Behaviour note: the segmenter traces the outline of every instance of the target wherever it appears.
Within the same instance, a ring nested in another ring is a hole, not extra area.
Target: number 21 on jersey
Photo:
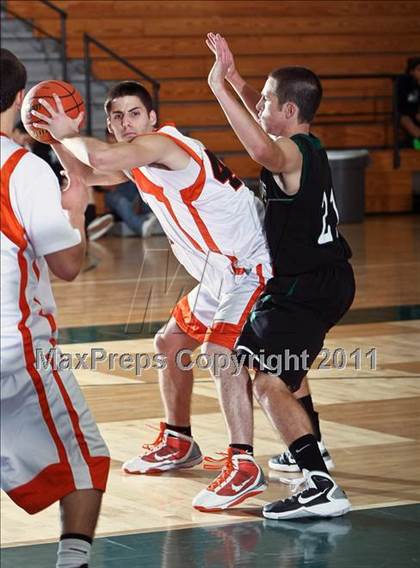
[[[331,242],[339,236],[337,227],[339,220],[339,216],[334,197],[332,188],[328,200],[327,192],[323,192],[322,209],[322,229],[318,239],[318,244],[325,244]]]

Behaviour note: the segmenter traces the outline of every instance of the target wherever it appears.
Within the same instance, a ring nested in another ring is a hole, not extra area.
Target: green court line
[[[420,504],[355,511],[341,518],[310,520],[280,521],[257,520],[241,523],[116,536],[96,539],[89,568],[229,568],[233,567],[262,568],[299,568],[303,567],[324,568],[408,568],[420,566]],[[55,567],[56,544],[47,544],[2,549],[2,568],[51,568]],[[154,496],[156,508],[164,497]],[[139,507],[138,515],[143,514]]]
[[[60,344],[87,343],[105,341],[113,341],[154,337],[154,334],[167,322],[161,321],[155,321],[146,323],[121,324],[93,326],[85,326],[61,328],[59,332],[59,340]],[[420,319],[420,304],[404,305],[373,308],[366,308],[350,310],[339,323],[338,325],[342,325],[385,322],[392,321],[406,321]]]

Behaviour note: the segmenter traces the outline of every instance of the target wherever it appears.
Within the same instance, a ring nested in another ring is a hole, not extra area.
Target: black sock
[[[236,449],[244,451],[249,454],[252,455],[253,455],[253,446],[244,444],[230,444],[229,447],[233,449]]]
[[[88,205],[85,212],[85,229],[96,217],[96,206],[93,204],[88,204]]]
[[[306,469],[310,471],[321,471],[328,473],[326,466],[322,457],[315,437],[311,434],[307,434],[294,441],[289,447],[290,452],[301,470]]]
[[[192,436],[191,431],[191,426],[179,426],[171,425],[166,423],[166,428],[168,429],[184,435],[187,436],[191,437]]]
[[[318,413],[314,410],[312,398],[310,394],[297,400],[302,404],[305,409],[309,417],[314,431],[314,435],[318,442],[321,441],[321,437],[319,421],[319,417]]]
[[[71,539],[77,539],[85,541],[90,544],[92,544],[93,540],[92,538],[86,535],[81,534],[77,533],[65,533],[60,536],[60,540]]]

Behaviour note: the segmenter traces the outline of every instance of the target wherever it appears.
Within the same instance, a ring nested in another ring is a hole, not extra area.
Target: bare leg
[[[234,365],[231,358],[232,354],[231,350],[222,346],[210,343],[203,344],[203,352],[210,356],[212,361],[230,361],[229,367],[216,372],[212,371],[212,375],[215,381],[219,397],[221,407],[227,427],[230,441],[232,443],[251,445],[253,444],[253,419],[252,396],[251,380],[247,370],[242,367],[238,374],[237,366]]]
[[[299,389],[293,393],[296,399],[298,399],[311,395],[311,393],[307,376],[305,376],[303,380]]]
[[[269,375],[265,373],[258,372],[254,380],[253,387],[253,391],[255,396],[275,428],[281,435],[288,447],[297,439],[307,434],[313,434],[312,426],[309,418],[306,412],[302,406],[288,389],[281,379]]]
[[[193,386],[193,371],[180,369],[180,362],[184,365],[188,365],[191,360],[190,356],[186,354],[181,357],[180,361],[177,361],[177,356],[182,349],[193,351],[198,347],[199,343],[183,332],[176,323],[175,319],[171,318],[164,330],[157,333],[155,337],[155,349],[156,353],[161,353],[166,356],[167,368],[158,371],[160,392],[165,412],[165,421],[169,424],[179,426],[190,426],[190,415],[192,390]]]
[[[85,490],[78,490],[71,493],[62,498],[60,502],[60,508],[62,528],[62,534],[81,534],[93,538],[100,510],[103,493],[95,489],[87,489]]]

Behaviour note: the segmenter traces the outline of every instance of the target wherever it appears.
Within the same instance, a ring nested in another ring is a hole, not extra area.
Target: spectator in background
[[[412,57],[407,60],[406,72],[397,79],[397,107],[400,118],[400,126],[403,130],[405,136],[404,145],[420,150],[420,57]]]

